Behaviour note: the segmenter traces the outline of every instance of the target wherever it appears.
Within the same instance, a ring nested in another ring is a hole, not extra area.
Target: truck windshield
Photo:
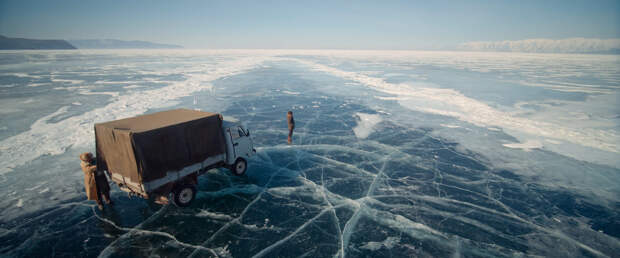
[[[247,135],[243,129],[242,127],[238,127],[238,131],[239,137],[242,137],[247,136]]]

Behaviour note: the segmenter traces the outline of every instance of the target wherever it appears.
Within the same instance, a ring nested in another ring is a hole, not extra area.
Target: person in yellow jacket
[[[84,182],[87,199],[96,201],[99,209],[102,210],[103,208],[102,196],[107,204],[113,205],[109,195],[110,188],[106,177],[103,171],[97,171],[95,160],[92,153],[87,152],[80,155],[81,165],[82,170],[84,173]]]

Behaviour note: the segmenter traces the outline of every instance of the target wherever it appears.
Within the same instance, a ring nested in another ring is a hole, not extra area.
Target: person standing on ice
[[[295,127],[295,122],[293,117],[293,113],[292,111],[288,111],[287,116],[288,130],[289,128],[288,140],[287,140],[290,145],[292,143],[292,139],[293,131]]]
[[[92,153],[86,152],[80,155],[81,167],[84,173],[84,182],[87,198],[89,200],[96,200],[99,209],[103,211],[103,203],[101,199],[103,197],[108,205],[113,205],[109,195],[110,188],[106,177],[103,171],[97,171],[97,167],[94,160]]]

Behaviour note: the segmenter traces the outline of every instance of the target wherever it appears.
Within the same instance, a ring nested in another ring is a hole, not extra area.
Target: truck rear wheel
[[[175,205],[179,207],[186,207],[190,205],[191,203],[195,198],[196,193],[196,189],[193,185],[189,185],[185,184],[186,185],[181,185],[174,188],[173,193],[173,200]]]
[[[247,163],[244,159],[240,158],[238,158],[233,165],[231,171],[232,169],[233,174],[237,175],[235,176],[240,176],[244,175],[247,169]]]

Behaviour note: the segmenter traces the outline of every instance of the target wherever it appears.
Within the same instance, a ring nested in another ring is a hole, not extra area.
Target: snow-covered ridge
[[[503,41],[479,41],[462,43],[457,47],[459,50],[480,51],[494,51],[517,52],[553,53],[612,53],[616,54],[620,53],[620,39],[607,39],[585,38],[569,38],[567,39],[554,40],[552,39],[531,39],[511,41],[507,40]]]

